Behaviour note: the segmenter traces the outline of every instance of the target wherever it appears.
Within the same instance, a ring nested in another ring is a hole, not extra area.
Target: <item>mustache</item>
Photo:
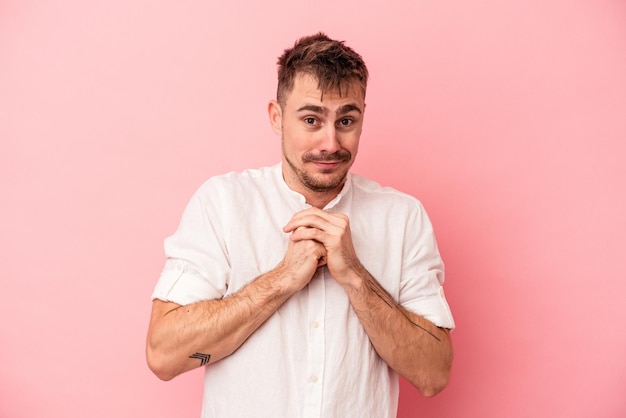
[[[339,150],[333,153],[322,152],[319,154],[308,153],[304,154],[302,158],[304,162],[309,162],[332,161],[349,161],[351,158],[351,153],[346,150]]]

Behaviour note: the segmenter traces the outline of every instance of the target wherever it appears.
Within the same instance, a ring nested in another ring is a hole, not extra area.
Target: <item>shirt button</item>
[[[319,323],[317,321],[313,321],[311,324],[311,327],[315,329],[319,328]]]
[[[178,263],[176,264],[176,268],[178,271],[182,271],[183,267],[182,263]]]
[[[309,380],[311,381],[309,382],[316,383],[318,380],[317,376],[313,375],[311,376],[310,376]]]

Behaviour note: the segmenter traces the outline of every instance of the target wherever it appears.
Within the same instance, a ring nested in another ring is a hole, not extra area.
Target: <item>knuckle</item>
[[[338,220],[339,218],[342,222],[343,223],[348,224],[349,222],[349,218],[346,214],[340,213],[338,215],[337,213]]]

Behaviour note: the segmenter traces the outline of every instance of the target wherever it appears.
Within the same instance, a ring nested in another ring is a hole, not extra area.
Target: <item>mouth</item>
[[[310,153],[303,155],[303,162],[310,164],[321,174],[331,174],[335,172],[345,165],[349,165],[351,160],[351,155],[349,151],[343,149],[333,153],[329,153],[324,151],[318,154]]]
[[[331,171],[337,168],[345,161],[342,160],[338,160],[340,161],[308,161],[322,171]]]

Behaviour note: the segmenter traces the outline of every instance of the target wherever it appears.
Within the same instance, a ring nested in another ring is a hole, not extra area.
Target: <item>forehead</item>
[[[298,106],[305,102],[329,105],[343,105],[347,103],[353,103],[362,108],[364,101],[364,94],[361,84],[357,81],[352,81],[346,80],[339,86],[331,88],[323,92],[320,90],[318,81],[315,76],[305,73],[300,73],[295,77],[293,88],[286,101],[287,106]]]

